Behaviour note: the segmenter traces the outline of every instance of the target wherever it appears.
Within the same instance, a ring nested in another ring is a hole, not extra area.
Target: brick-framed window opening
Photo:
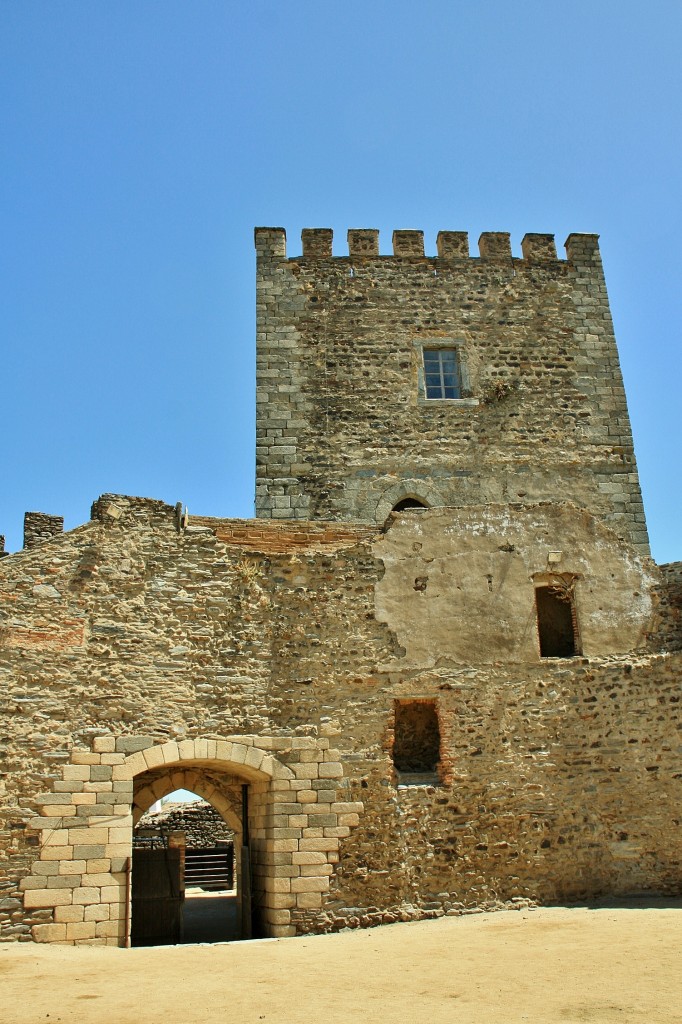
[[[394,702],[394,717],[393,761],[397,772],[401,775],[432,774],[438,771],[440,759],[440,728],[436,705],[434,700],[417,699],[408,701],[398,700]]]
[[[462,397],[462,390],[460,366],[457,348],[423,348],[424,377],[424,391],[426,399],[458,399]]]

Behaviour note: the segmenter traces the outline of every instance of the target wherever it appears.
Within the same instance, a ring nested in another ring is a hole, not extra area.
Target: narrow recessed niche
[[[579,654],[578,633],[574,594],[572,586],[562,580],[556,584],[536,586],[535,593],[538,633],[541,658],[568,658]]]
[[[397,700],[394,704],[394,723],[393,760],[400,785],[434,784],[439,781],[438,772],[441,755],[440,725],[435,700],[416,699],[418,700]]]

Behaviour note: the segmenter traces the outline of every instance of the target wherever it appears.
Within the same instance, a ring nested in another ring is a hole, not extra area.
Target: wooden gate
[[[187,848],[185,852],[185,888],[199,887],[205,891],[218,890],[227,890],[233,888],[233,845],[225,843],[209,848]]]
[[[136,848],[133,852],[131,945],[147,945],[173,944],[182,941],[182,907],[184,895],[182,881],[182,849],[166,848]]]

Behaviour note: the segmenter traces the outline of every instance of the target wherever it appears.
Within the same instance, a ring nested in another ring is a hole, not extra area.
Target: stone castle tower
[[[620,537],[648,555],[648,540],[628,414],[596,234],[571,234],[566,242],[567,260],[558,260],[553,235],[527,234],[522,241],[523,258],[513,258],[507,233],[483,233],[477,258],[470,257],[466,232],[439,232],[436,257],[425,257],[422,231],[394,231],[392,256],[379,256],[378,230],[349,230],[347,257],[332,256],[332,230],[303,230],[303,257],[287,258],[285,230],[259,227],[255,233],[257,256],[257,517],[383,522],[392,509],[412,504],[430,507],[569,500],[608,522]]]
[[[5,708],[0,816],[0,940],[130,945],[176,941],[162,923],[183,912],[167,891],[166,915],[146,912],[173,859],[154,877],[133,832],[153,802],[182,787],[207,800],[234,834],[240,935],[289,936],[494,908],[637,893],[680,893],[679,747],[682,562],[658,567],[650,559],[627,411],[596,235],[571,234],[561,261],[550,235],[525,235],[521,258],[512,258],[508,234],[483,234],[478,258],[470,258],[466,234],[440,232],[437,257],[425,257],[421,232],[395,231],[392,256],[379,256],[377,231],[350,231],[348,256],[333,257],[331,230],[303,231],[303,257],[287,259],[283,229],[258,228],[257,519],[202,517],[150,498],[107,493],[94,502],[90,522],[64,533],[62,517],[31,513],[25,519],[25,550],[0,558],[0,680]]]

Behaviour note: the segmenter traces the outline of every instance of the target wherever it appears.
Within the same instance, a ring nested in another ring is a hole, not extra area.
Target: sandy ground
[[[235,1021],[245,1024],[328,1024],[399,1021],[403,1024],[478,1024],[612,1022],[631,1024],[682,1022],[682,904],[638,908],[552,909],[473,915],[316,937],[223,944],[125,949],[8,944],[0,947],[0,1021],[5,1024],[165,1024],[224,1024]]]

